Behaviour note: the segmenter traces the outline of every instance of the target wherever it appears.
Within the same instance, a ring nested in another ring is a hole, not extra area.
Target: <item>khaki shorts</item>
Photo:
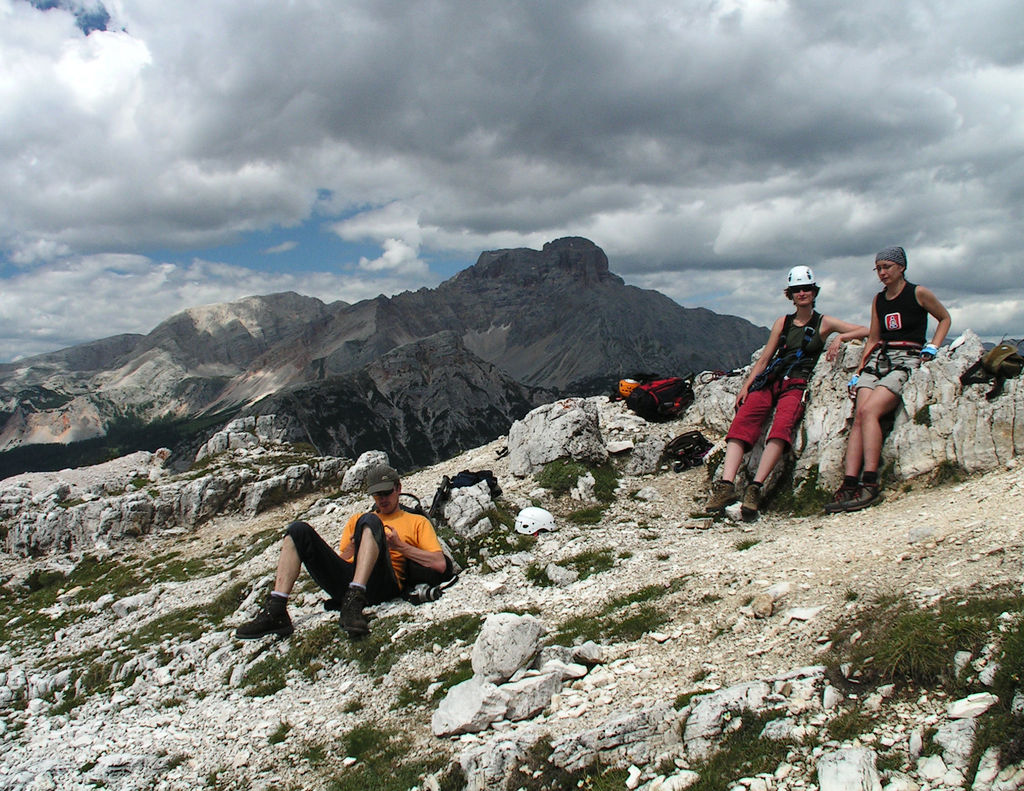
[[[860,375],[855,390],[863,388],[872,389],[878,386],[884,387],[896,395],[900,395],[912,371],[920,365],[920,359],[917,353],[910,353],[902,349],[887,349],[888,362],[885,358],[879,359],[881,353],[877,351],[870,356],[864,370]]]

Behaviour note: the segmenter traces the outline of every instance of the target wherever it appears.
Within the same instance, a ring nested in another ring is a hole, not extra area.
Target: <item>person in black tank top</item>
[[[790,269],[785,296],[794,303],[795,312],[778,318],[774,323],[768,341],[744,382],[735,401],[736,413],[729,430],[721,480],[715,483],[705,507],[708,512],[721,511],[738,497],[734,481],[744,455],[758,441],[764,423],[775,414],[754,479],[745,489],[742,506],[743,517],[749,520],[756,518],[760,505],[762,483],[791,444],[793,431],[803,414],[807,383],[830,334],[839,333],[828,347],[827,357],[831,360],[835,358],[843,341],[866,337],[869,328],[817,313],[813,308],[819,290],[810,267],[798,266]]]
[[[949,313],[929,289],[909,282],[905,279],[906,254],[902,247],[890,247],[879,252],[875,259],[875,271],[884,288],[875,296],[872,307],[870,330],[858,371],[850,380],[849,387],[855,402],[854,420],[846,450],[844,480],[825,510],[829,513],[859,510],[879,502],[881,498],[878,470],[883,442],[882,418],[898,407],[903,386],[912,372],[920,363],[934,358],[951,325]],[[937,326],[930,342],[925,343],[929,315],[936,320]]]

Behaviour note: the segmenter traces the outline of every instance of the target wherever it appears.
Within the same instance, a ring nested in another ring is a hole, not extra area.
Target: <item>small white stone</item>
[[[947,706],[947,714],[950,718],[957,719],[974,718],[985,712],[993,705],[998,702],[998,697],[990,693],[975,693],[951,703]]]

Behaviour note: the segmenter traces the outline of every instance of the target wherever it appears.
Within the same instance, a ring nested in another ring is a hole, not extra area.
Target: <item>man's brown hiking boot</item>
[[[762,485],[757,483],[750,483],[745,490],[741,505],[741,514],[744,520],[749,521],[755,520],[758,516],[759,508],[762,492]]]
[[[705,511],[711,513],[724,511],[725,507],[734,502],[737,498],[734,482],[718,481],[714,486],[707,502],[704,508]]]
[[[350,639],[356,639],[366,636],[369,632],[368,622],[362,610],[367,606],[365,592],[355,588],[350,588],[346,594],[342,606],[339,621],[340,628],[347,633]]]
[[[256,618],[237,628],[235,634],[236,638],[244,640],[254,640],[270,635],[277,635],[281,637],[287,637],[295,631],[287,611],[287,605],[286,600],[279,597],[269,596]]]

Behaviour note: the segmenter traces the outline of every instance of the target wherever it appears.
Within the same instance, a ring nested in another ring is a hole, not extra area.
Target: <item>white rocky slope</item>
[[[966,768],[963,707],[931,691],[906,698],[885,689],[866,698],[828,680],[822,672],[831,631],[883,596],[925,605],[944,597],[997,591],[1021,595],[1024,578],[1024,468],[1011,456],[1000,467],[958,483],[933,487],[922,479],[889,489],[885,503],[855,515],[794,517],[767,512],[754,524],[696,517],[708,486],[705,468],[676,473],[639,460],[691,425],[688,419],[651,427],[602,398],[551,406],[599,414],[601,442],[624,452],[618,496],[596,525],[574,526],[564,515],[586,503],[552,496],[509,468],[523,460],[501,440],[405,478],[404,488],[429,500],[442,477],[466,469],[493,469],[505,493],[499,505],[511,513],[537,499],[558,515],[559,531],[473,558],[458,582],[438,600],[416,607],[402,601],[377,608],[370,650],[395,659],[388,672],[364,668],[335,629],[313,586],[302,587],[292,609],[298,632],[290,640],[238,643],[230,634],[259,605],[276,559],[278,531],[292,518],[303,517],[335,541],[345,514],[365,505],[364,495],[317,493],[255,515],[221,515],[193,529],[172,529],[36,560],[1,555],[3,642],[0,658],[0,789],[93,788],[350,788],[361,764],[345,760],[344,734],[369,723],[401,736],[403,761],[421,760],[435,769],[460,762],[469,788],[501,788],[500,774],[525,762],[526,747],[543,738],[570,769],[596,756],[606,765],[632,766],[627,782],[634,788],[682,788],[699,758],[744,707],[776,706],[778,728],[802,739],[769,775],[734,779],[750,789],[961,788]],[[579,678],[567,677],[539,714],[520,720],[500,719],[477,732],[437,738],[430,723],[441,705],[430,683],[448,689],[474,652],[468,639],[451,638],[452,625],[502,612],[529,612],[553,632],[581,614],[599,621],[602,607],[618,597],[637,600],[612,614],[611,624],[656,606],[666,619],[636,639],[606,638]],[[321,639],[322,668],[297,663],[274,694],[253,696],[265,659],[295,657],[304,637]],[[827,723],[848,711],[867,711],[877,718],[872,732],[830,743]],[[1024,771],[1011,768],[1000,776],[986,763],[975,787],[1000,790],[1024,786]],[[586,552],[609,561],[612,568],[572,581],[573,561]],[[85,578],[83,552],[117,560],[97,583]],[[47,592],[44,570],[68,571],[40,614],[26,607]],[[960,657],[983,686],[991,656]],[[949,747],[916,757],[931,731],[942,734]],[[876,754],[903,758],[880,777],[872,768]],[[410,680],[424,681],[413,704],[403,696]],[[538,586],[536,570],[544,568],[559,585]],[[683,702],[684,693],[715,690],[716,695]],[[419,787],[439,787],[440,770]]]

